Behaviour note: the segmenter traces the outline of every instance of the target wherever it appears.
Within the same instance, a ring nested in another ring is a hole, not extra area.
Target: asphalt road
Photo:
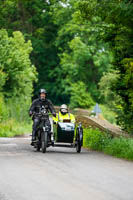
[[[81,154],[76,153],[75,149],[51,147],[49,148],[47,153],[43,154],[40,152],[36,152],[34,148],[30,144],[30,140],[29,136],[24,138],[18,138],[8,139],[0,138],[0,200],[83,200],[133,200],[133,163],[92,151],[83,150]]]

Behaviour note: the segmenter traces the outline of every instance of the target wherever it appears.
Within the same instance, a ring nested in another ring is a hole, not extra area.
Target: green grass
[[[15,98],[8,99],[6,102],[6,104],[2,95],[0,95],[0,137],[12,137],[25,134],[26,133],[30,133],[32,128],[32,124],[31,120],[28,115],[28,111],[31,101],[30,103],[30,99],[24,100],[23,98],[19,99]]]
[[[105,153],[119,158],[123,158],[129,160],[133,160],[133,139],[121,137],[119,138],[112,138],[109,134],[101,132],[99,129],[84,129],[84,139],[83,146],[87,148],[95,150],[104,152]]]
[[[31,131],[32,125],[30,121],[29,123],[23,122],[21,123],[14,120],[8,120],[8,121],[0,123],[0,137],[12,137],[22,135],[27,133],[31,133]]]

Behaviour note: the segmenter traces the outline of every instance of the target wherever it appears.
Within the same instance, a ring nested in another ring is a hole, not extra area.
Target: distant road
[[[75,149],[65,148],[50,147],[47,153],[43,154],[40,152],[35,152],[34,148],[30,146],[30,138],[28,137],[21,138],[5,139],[0,138],[0,200],[133,200],[133,163],[108,156],[97,152],[84,150],[80,155],[76,153]]]

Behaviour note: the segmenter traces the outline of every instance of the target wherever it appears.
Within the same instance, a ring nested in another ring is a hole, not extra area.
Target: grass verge
[[[22,135],[26,133],[31,133],[32,129],[31,131],[32,126],[31,122],[27,123],[28,122],[16,122],[16,121],[12,119],[1,123],[0,124],[0,137],[12,137]]]
[[[111,138],[111,136],[109,134],[101,132],[99,129],[95,129],[87,128],[89,129],[84,129],[84,141],[83,146],[94,150],[101,151],[105,153],[119,158],[123,158],[129,160],[133,160],[133,139],[121,137],[119,138]]]

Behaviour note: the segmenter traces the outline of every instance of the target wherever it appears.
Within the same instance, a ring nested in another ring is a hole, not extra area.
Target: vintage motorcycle
[[[42,153],[45,153],[47,148],[50,146],[57,147],[65,147],[76,148],[76,152],[79,153],[81,152],[81,148],[83,144],[83,130],[82,125],[80,122],[77,126],[68,119],[64,119],[63,122],[52,123],[53,129],[53,134],[51,131],[47,125],[46,126],[46,121],[49,117],[52,114],[47,113],[44,107],[42,107],[37,115],[38,118],[39,116],[40,122],[36,134],[36,142],[34,142],[34,146],[37,150],[38,151],[42,150]],[[54,140],[51,140],[52,137],[50,136],[54,135]]]
[[[46,124],[46,120],[50,117],[48,116],[52,114],[47,113],[47,112],[44,106],[43,105],[40,109],[39,107],[39,112],[34,114],[35,115],[40,119],[40,122],[36,132],[36,139],[34,143],[34,147],[38,150],[36,151],[40,151],[41,148],[43,154],[44,153],[46,152],[46,148],[50,146],[51,144],[53,147],[53,142],[51,140],[51,136],[52,132],[51,134],[50,129]]]

